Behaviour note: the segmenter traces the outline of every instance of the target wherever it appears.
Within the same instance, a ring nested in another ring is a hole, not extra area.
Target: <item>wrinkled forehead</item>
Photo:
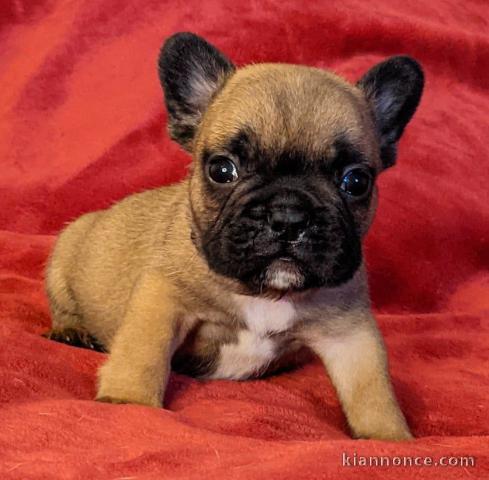
[[[243,142],[250,137],[264,150],[279,152],[294,150],[313,157],[332,155],[339,143],[355,149],[375,161],[375,139],[372,121],[364,99],[357,89],[329,72],[305,67],[275,64],[261,64],[240,69],[228,81],[204,116],[198,148],[217,151],[227,147],[230,141]]]

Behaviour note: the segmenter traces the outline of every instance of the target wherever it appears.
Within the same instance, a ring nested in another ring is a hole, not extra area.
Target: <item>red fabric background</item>
[[[3,0],[0,6],[0,471],[1,479],[106,478],[264,479],[367,478],[489,478],[489,273],[488,122],[489,102],[489,3],[484,0],[377,0],[334,0],[310,2],[295,0],[226,1],[104,0]],[[180,30],[192,30],[207,37],[240,64],[264,61],[292,62],[332,68],[352,80],[382,58],[399,52],[413,55],[423,63],[428,78],[421,106],[401,143],[398,164],[380,180],[381,199],[377,219],[367,245],[373,300],[389,351],[394,385],[417,440],[403,444],[350,440],[333,388],[319,363],[267,380],[247,382],[201,382],[174,374],[167,395],[168,410],[93,403],[96,370],[104,355],[49,342],[38,335],[50,325],[42,281],[44,265],[58,229],[81,213],[106,206],[132,192],[182,178],[189,158],[165,135],[166,118],[155,66],[159,48],[165,36]],[[357,468],[342,466],[341,452],[361,455],[476,456],[477,467]]]

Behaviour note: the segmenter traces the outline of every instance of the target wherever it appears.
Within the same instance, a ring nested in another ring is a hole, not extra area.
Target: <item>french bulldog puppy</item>
[[[108,209],[87,214],[70,224],[59,237],[47,271],[47,289],[54,324],[48,338],[110,352],[107,361],[100,369],[97,400],[160,407],[171,368],[199,377],[241,380],[266,374],[288,366],[312,351],[322,360],[335,387],[354,437],[395,440],[412,438],[391,386],[383,342],[370,308],[366,276],[362,258],[362,240],[372,221],[376,205],[376,177],[395,162],[397,143],[419,103],[425,78],[417,61],[405,56],[392,57],[370,69],[355,86],[322,69],[282,64],[258,64],[236,69],[228,58],[203,39],[191,33],[177,33],[165,42],[159,60],[159,71],[166,101],[170,136],[192,154],[193,162],[187,178],[177,184],[131,195]]]

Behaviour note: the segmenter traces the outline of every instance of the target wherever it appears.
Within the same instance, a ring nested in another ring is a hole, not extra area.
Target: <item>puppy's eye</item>
[[[209,176],[214,182],[219,183],[230,183],[235,181],[238,179],[238,175],[237,168],[233,161],[228,158],[224,156],[216,156],[210,161],[208,171]]]
[[[364,196],[369,193],[372,183],[372,176],[367,169],[360,167],[353,167],[344,173],[340,183],[340,188],[342,191],[350,196],[358,198]]]

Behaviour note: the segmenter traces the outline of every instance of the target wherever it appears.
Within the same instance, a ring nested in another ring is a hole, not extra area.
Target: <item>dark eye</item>
[[[224,156],[217,156],[210,161],[208,171],[209,176],[214,182],[219,183],[230,183],[236,181],[238,178],[238,174],[236,166],[230,159]]]
[[[372,177],[370,173],[364,168],[354,167],[344,173],[340,185],[340,189],[347,194],[353,197],[361,197],[367,194],[370,190],[372,181]]]

